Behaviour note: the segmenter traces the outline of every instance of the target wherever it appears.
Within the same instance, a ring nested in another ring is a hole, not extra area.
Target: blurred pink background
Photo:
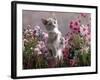
[[[62,32],[63,36],[69,31],[69,26],[68,28],[70,21],[76,19],[74,20],[79,19],[81,20],[81,24],[85,24],[83,25],[88,24],[90,25],[91,23],[91,18],[90,20],[91,14],[89,13],[85,13],[85,15],[82,15],[82,13],[78,13],[68,12],[53,12],[39,11],[25,10],[23,10],[22,15],[23,18],[22,19],[23,26],[24,28],[28,26],[26,25],[31,25],[33,27],[37,25],[41,27],[42,30],[46,32],[45,27],[42,23],[41,19],[44,18],[53,17],[54,15],[57,19],[59,27],[59,30]]]

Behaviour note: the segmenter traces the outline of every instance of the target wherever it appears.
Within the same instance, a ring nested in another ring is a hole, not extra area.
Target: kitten
[[[56,19],[54,18],[50,18],[46,19],[42,19],[42,23],[44,24],[46,29],[48,33],[48,37],[47,46],[50,52],[51,54],[52,52],[52,56],[59,59],[59,60],[63,59],[62,49],[64,48],[64,38],[63,38],[61,33],[58,28],[58,24]]]

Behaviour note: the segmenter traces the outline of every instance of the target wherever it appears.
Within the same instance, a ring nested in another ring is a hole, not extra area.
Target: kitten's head
[[[58,27],[57,21],[56,18],[50,18],[46,19],[42,18],[42,22],[45,26],[46,30],[50,31],[53,30],[53,29]]]

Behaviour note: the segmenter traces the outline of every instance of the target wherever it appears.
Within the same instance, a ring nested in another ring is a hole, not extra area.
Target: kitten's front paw
[[[60,48],[64,48],[65,46],[65,40],[62,36],[60,39]]]

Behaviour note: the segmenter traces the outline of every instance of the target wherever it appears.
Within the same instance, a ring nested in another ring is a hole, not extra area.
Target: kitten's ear
[[[43,24],[46,25],[48,21],[45,19],[43,18],[41,19]]]
[[[55,24],[57,24],[57,20],[55,16],[53,19],[54,19]]]
[[[52,16],[54,20],[57,20],[56,17],[55,13],[52,13]]]

